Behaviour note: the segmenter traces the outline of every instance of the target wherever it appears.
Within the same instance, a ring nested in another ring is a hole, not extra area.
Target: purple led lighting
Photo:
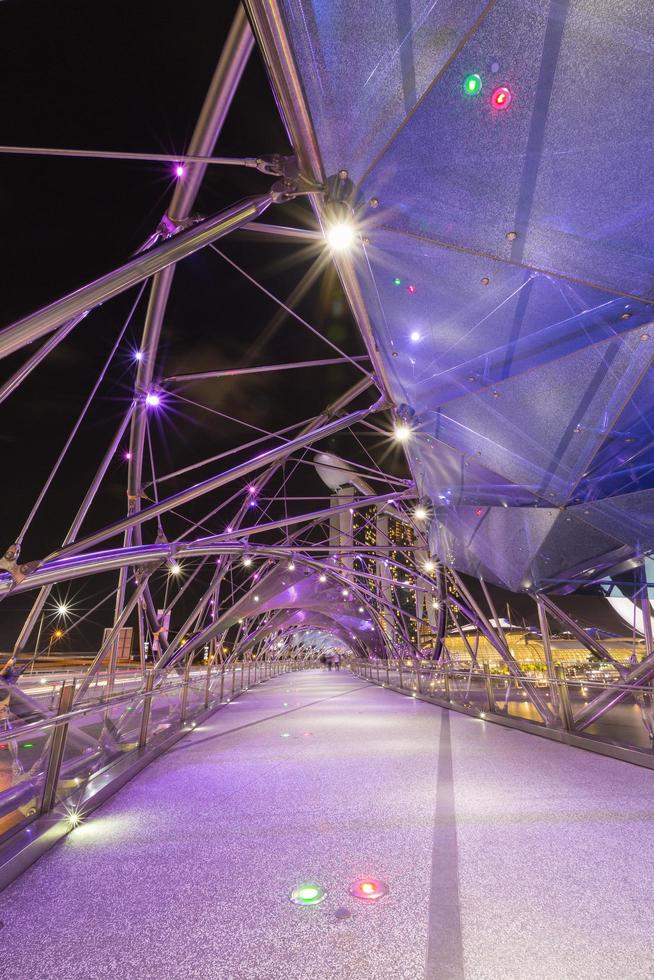
[[[138,350],[134,352],[134,359],[137,361],[141,361],[143,357],[143,352],[139,350]]]
[[[251,495],[255,495],[257,491],[256,486],[255,486],[251,484],[248,488],[248,493]]]
[[[125,451],[123,455],[125,461],[130,461],[132,457],[131,452],[127,451]]]
[[[145,401],[146,405],[150,407],[156,407],[160,405],[161,399],[157,393],[153,392],[149,392],[146,396]]]
[[[175,168],[175,176],[179,179],[183,178],[185,173],[185,169],[183,165],[182,164],[178,164]]]
[[[421,339],[421,335],[419,331],[417,330],[413,330],[410,335],[410,340],[414,343],[418,343]]]

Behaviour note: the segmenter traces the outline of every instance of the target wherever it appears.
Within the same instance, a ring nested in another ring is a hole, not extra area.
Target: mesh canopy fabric
[[[407,452],[420,492],[432,501],[431,545],[444,561],[512,588],[566,587],[578,577],[600,575],[615,561],[654,548],[654,522],[648,515],[654,483],[654,373],[651,367],[654,331],[654,208],[649,199],[653,165],[647,137],[653,126],[654,7],[630,0],[576,0],[425,3],[391,0],[372,5],[344,1],[286,0],[281,4],[326,174],[345,168],[357,185],[364,238],[352,261],[395,402],[414,409],[415,434]],[[500,85],[509,88],[510,103],[498,110],[491,95]],[[463,82],[472,72],[479,76],[481,91],[467,95]],[[373,197],[380,203],[374,211],[364,205]]]

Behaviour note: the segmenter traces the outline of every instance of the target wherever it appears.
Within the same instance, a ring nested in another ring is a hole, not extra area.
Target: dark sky
[[[0,5],[0,30],[5,41],[0,69],[4,104],[2,142],[8,144],[179,153],[187,146],[237,4],[143,0],[105,5],[8,0]],[[171,197],[173,183],[170,165],[29,157],[1,157],[0,162],[0,203],[1,319],[4,326],[125,261],[157,227]],[[207,249],[178,266],[160,349],[158,375],[329,356],[334,352],[289,318],[271,324],[278,308]],[[3,482],[0,543],[12,543],[84,402],[137,292],[133,291],[94,311],[3,405],[0,433],[7,476]],[[131,349],[137,347],[146,303],[142,302],[99,395],[25,540],[21,560],[40,559],[59,544],[131,394]],[[199,384],[181,394],[254,425],[274,430],[312,416],[357,378],[350,368]],[[255,48],[216,151],[237,156],[290,151],[259,56]],[[256,432],[229,424],[206,410],[170,402],[154,440],[157,472],[163,473],[256,436]],[[220,247],[277,295],[288,296],[316,257],[300,247],[240,235]],[[332,274],[322,275],[297,308],[308,320],[351,354],[364,351]],[[209,215],[249,194],[266,191],[271,179],[243,168],[214,168],[207,176],[194,210]],[[90,530],[124,515],[126,466],[119,455],[84,529]],[[30,599],[25,595],[4,602],[0,624],[0,645],[9,643]],[[292,224],[311,224],[311,214],[303,203],[269,211],[268,221]],[[89,606],[89,596],[111,588],[111,581],[97,576],[78,600],[80,610]],[[2,361],[0,378],[7,378],[32,351],[32,347]],[[304,492],[325,492],[313,473],[303,477]],[[94,642],[93,628],[82,630],[78,643]],[[171,538],[181,526],[169,518],[166,529]],[[172,480],[164,491],[178,490],[182,484]],[[96,632],[107,616],[94,617]]]
[[[72,0],[65,3],[7,0],[0,5],[2,120],[3,144],[180,153],[187,145],[237,5],[232,2],[116,0],[108,6]],[[173,179],[168,164],[0,156],[0,268],[0,320],[4,326],[125,261],[156,228],[172,195]],[[276,318],[277,307],[207,249],[178,266],[162,339],[157,375],[328,356],[333,352],[292,320]],[[1,490],[0,547],[12,543],[54,462],[135,297],[134,290],[94,311],[2,406],[0,436],[5,475]],[[99,395],[23,544],[22,560],[41,558],[59,545],[130,396],[134,368],[129,352],[137,346],[143,320],[142,302]],[[349,367],[211,383],[181,392],[206,406],[272,431],[313,415],[357,378]],[[249,156],[290,150],[256,48],[216,149],[222,155]],[[158,475],[231,447],[256,434],[202,410],[175,401],[152,432]],[[305,249],[239,235],[222,244],[226,252],[277,295],[288,297],[316,257]],[[351,355],[364,350],[332,272],[320,276],[296,309]],[[250,170],[213,168],[207,176],[194,210],[209,215],[249,194],[265,192],[271,179]],[[91,530],[124,515],[126,466],[119,453],[83,530]],[[96,576],[90,583],[57,589],[54,598],[69,596],[82,613],[114,586],[111,576]],[[11,644],[30,603],[29,593],[4,601],[0,615],[0,648]],[[69,637],[72,648],[90,648],[112,616],[109,603]],[[297,203],[269,211],[267,219],[277,223],[312,224],[307,206]],[[0,379],[8,378],[32,351],[31,347],[1,362]],[[298,483],[303,493],[325,493],[314,473],[305,470]],[[343,437],[333,441],[333,450],[352,456],[357,449]],[[171,539],[184,526],[171,517],[165,523]],[[173,480],[165,485],[166,494],[184,485]],[[205,502],[187,513],[198,515],[208,509]],[[387,457],[384,466],[401,465]]]

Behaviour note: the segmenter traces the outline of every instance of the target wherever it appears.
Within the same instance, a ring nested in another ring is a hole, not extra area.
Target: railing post
[[[249,689],[251,685],[250,686],[251,672],[251,661],[252,660],[248,659],[248,663],[247,682],[247,688],[245,689]]]
[[[204,706],[205,710],[208,709],[209,704],[210,690],[211,674],[212,670],[213,662],[210,657],[206,674],[205,691]]]
[[[402,662],[401,657],[398,661],[398,669],[399,681],[399,685],[402,690],[403,687],[403,679]]]
[[[443,664],[443,671],[444,691],[446,700],[449,704],[451,702],[450,687],[449,668],[447,664]]]
[[[148,729],[151,712],[151,706],[154,677],[154,671],[151,667],[146,670],[145,685],[145,690],[138,743],[138,748],[142,749],[146,746]]]
[[[386,658],[385,667],[386,665],[386,681],[388,686],[390,686],[390,676],[389,669],[388,658]]]
[[[225,665],[226,664],[222,663],[221,668],[220,691],[219,702],[221,703],[223,702],[224,692],[225,668]]]
[[[377,660],[376,668],[377,676],[377,682],[379,685],[380,681],[380,671],[379,660]]]
[[[233,698],[235,695],[235,689],[236,667],[236,662],[235,659],[233,663],[232,674],[231,697]]]
[[[572,731],[574,728],[574,721],[569,696],[567,681],[563,667],[557,664],[555,671],[557,682],[559,698],[559,715],[561,723],[565,731]]]
[[[484,680],[487,703],[487,709],[490,713],[495,711],[495,703],[492,684],[492,680],[490,672],[489,663],[484,661],[483,666]]]
[[[56,725],[52,735],[49,757],[47,765],[40,811],[44,815],[51,811],[56,801],[56,795],[57,789],[68,729],[68,721]],[[69,685],[65,680],[61,688],[57,711],[58,716],[66,714],[72,710],[75,687],[74,679]]]
[[[188,700],[188,696],[190,677],[190,660],[185,667],[182,685],[181,707],[180,712],[180,723],[184,725],[186,718]]]

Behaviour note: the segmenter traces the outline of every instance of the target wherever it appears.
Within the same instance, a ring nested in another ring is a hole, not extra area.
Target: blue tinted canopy
[[[392,399],[416,411],[408,455],[420,492],[433,503],[430,539],[433,550],[458,569],[515,589],[562,588],[595,578],[654,545],[654,375],[651,365],[654,342],[654,233],[650,134],[654,128],[654,8],[631,0],[554,0],[550,3],[383,0],[371,5],[347,0],[282,0],[280,6],[291,49],[277,51],[280,62],[298,77],[304,106],[290,105],[274,65],[270,72],[299,155],[297,115],[306,121],[325,177],[346,169],[355,184],[363,239],[350,263]],[[508,89],[509,99],[497,100],[499,89]],[[465,85],[472,74],[481,84]]]

